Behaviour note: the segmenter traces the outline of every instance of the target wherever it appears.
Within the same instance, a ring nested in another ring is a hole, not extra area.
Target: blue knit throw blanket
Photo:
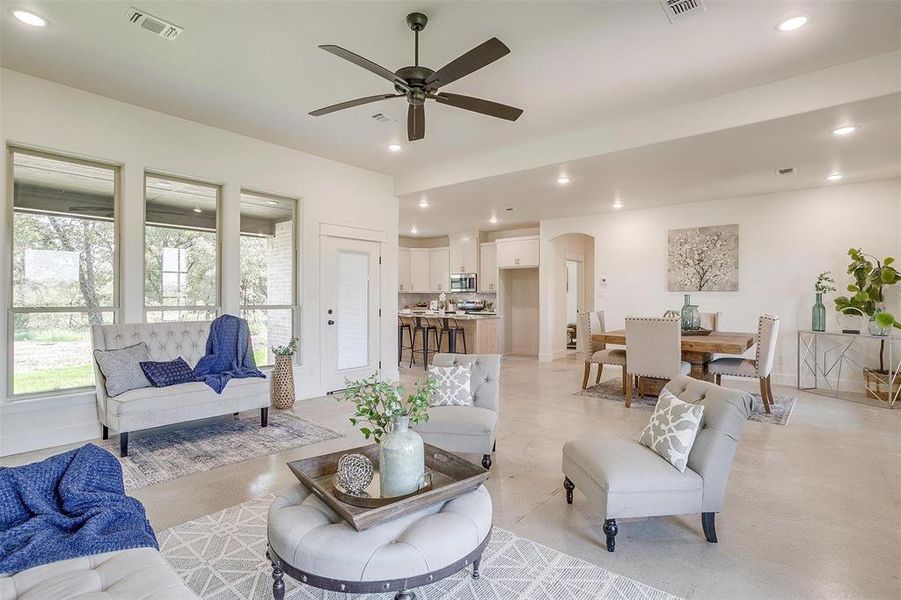
[[[117,459],[108,452],[92,444],[54,456],[40,462],[12,468],[0,467],[0,574],[12,574],[43,564],[82,556],[142,547],[159,547],[140,501],[125,495],[121,467]]]
[[[212,323],[206,347],[206,355],[200,359],[194,369],[194,374],[218,393],[222,393],[230,378],[266,377],[257,369],[253,355],[248,324],[244,319],[227,314],[215,319]]]

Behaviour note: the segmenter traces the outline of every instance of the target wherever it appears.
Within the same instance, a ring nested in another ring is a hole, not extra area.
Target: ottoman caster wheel
[[[402,590],[396,594],[394,600],[415,600],[416,598],[415,592],[411,590]]]

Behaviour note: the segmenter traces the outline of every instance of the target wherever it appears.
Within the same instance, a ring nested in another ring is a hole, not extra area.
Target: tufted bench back
[[[473,396],[473,406],[484,408],[499,412],[499,384],[502,356],[489,354],[451,354],[441,353],[435,355],[432,362],[432,366],[445,367],[469,364],[471,368],[471,392]]]

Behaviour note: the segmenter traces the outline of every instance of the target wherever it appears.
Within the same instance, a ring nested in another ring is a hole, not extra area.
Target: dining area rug
[[[118,435],[97,443],[118,458],[122,467],[126,490],[130,491],[258,457],[337,438],[344,435],[289,412],[270,408],[268,426],[264,428],[260,426],[259,411],[243,413],[236,417],[228,416],[181,424],[174,426],[131,433],[129,444],[129,456],[119,457]]]
[[[775,425],[787,425],[790,418],[797,399],[789,396],[774,395],[770,413],[765,412],[762,399],[759,393],[752,393],[753,403],[750,420]],[[572,394],[576,396],[587,396],[624,404],[625,399],[620,379],[610,379]],[[657,402],[657,396],[639,396],[637,392],[633,392],[631,407],[647,410],[653,410]]]
[[[527,600],[678,600],[677,597],[502,529],[495,527],[481,563],[481,578],[473,580],[468,568],[438,582],[414,590],[419,600],[467,600],[482,599]],[[273,498],[270,494],[157,533],[161,552],[175,571],[202,600],[272,600],[271,565],[265,556],[267,545],[267,512]],[[395,593],[359,595],[325,591],[301,584],[286,576],[286,600],[393,600]]]

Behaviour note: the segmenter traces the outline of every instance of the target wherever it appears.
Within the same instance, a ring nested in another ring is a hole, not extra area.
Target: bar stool
[[[413,329],[415,326],[415,320],[411,317],[406,317],[398,316],[398,364],[402,362],[403,350],[410,350],[412,357],[413,345]],[[410,345],[405,347],[403,335],[404,331],[407,331],[410,341]]]
[[[420,353],[423,357],[424,369],[428,369],[428,355],[431,350],[432,342],[434,342],[435,347],[433,351],[440,352],[438,329],[436,324],[426,317],[420,317],[413,328],[412,347],[411,353],[410,368],[414,363],[415,357],[415,353]],[[416,349],[416,340],[417,334],[422,334],[422,349]]]
[[[456,336],[462,336],[463,346],[463,354],[467,354],[465,330],[456,319],[449,318],[445,321],[447,322],[447,327],[442,327],[439,333],[439,348],[446,332],[447,336],[453,336],[456,343]],[[448,351],[450,351],[450,347],[448,344]]]

